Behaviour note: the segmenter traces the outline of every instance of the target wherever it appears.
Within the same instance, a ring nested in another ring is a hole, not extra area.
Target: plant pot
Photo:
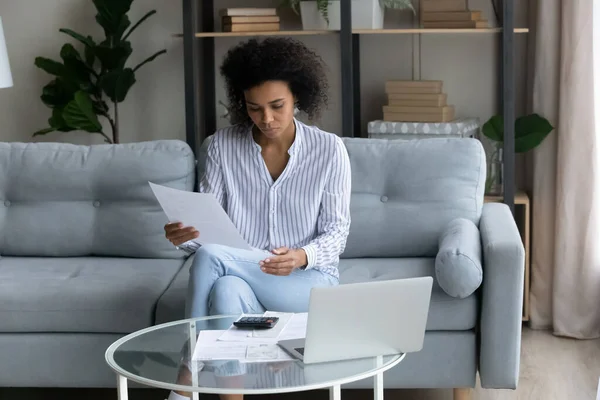
[[[486,182],[485,194],[492,196],[503,196],[504,189],[503,172],[503,154],[502,156],[503,148],[497,144],[494,151],[488,164],[488,172]]]
[[[300,2],[303,30],[341,30],[341,12],[339,0],[331,0],[328,9],[329,25],[318,9],[316,1],[304,1]],[[352,0],[352,29],[383,29],[384,17],[384,9],[381,5],[379,0]]]

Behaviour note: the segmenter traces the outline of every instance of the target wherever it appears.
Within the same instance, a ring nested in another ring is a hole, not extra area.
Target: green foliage
[[[97,12],[96,21],[103,28],[105,39],[98,43],[90,36],[86,36],[68,29],[59,30],[83,45],[83,55],[69,42],[63,46],[60,52],[61,62],[39,56],[35,60],[35,65],[55,78],[42,89],[41,101],[53,111],[48,121],[49,127],[34,133],[34,137],[56,131],[65,132],[79,130],[102,135],[107,143],[119,143],[118,120],[118,104],[125,100],[129,91],[136,82],[135,72],[167,51],[162,49],[133,68],[127,67],[127,63],[133,52],[131,44],[127,39],[143,22],[156,13],[155,9],[147,12],[133,27],[128,16],[133,0],[92,0]],[[98,117],[103,117],[108,120],[112,129],[112,139],[104,132]],[[114,105],[114,119],[110,113],[108,100]]]
[[[529,115],[523,116],[516,119],[515,124],[515,153],[523,153],[533,149],[543,142],[543,141],[554,128],[548,120],[534,113]],[[502,115],[495,115],[488,120],[482,127],[482,131],[485,136],[494,141],[502,143],[504,139],[504,123]]]
[[[379,0],[381,6],[385,8],[398,9],[411,9],[415,14],[415,11],[411,0]],[[328,9],[330,0],[316,0],[318,10],[329,25]],[[310,0],[284,0],[282,5],[292,8],[299,16],[300,13],[300,1],[312,1]],[[367,1],[369,0],[362,0]]]

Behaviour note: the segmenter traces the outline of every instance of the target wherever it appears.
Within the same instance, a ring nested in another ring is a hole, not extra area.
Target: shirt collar
[[[301,148],[304,132],[304,128],[302,123],[295,118],[294,117],[293,122],[295,125],[295,136],[294,141],[288,150],[288,154],[292,156],[298,154]],[[262,150],[261,146],[254,140],[252,132],[253,125],[250,125],[249,131],[247,136],[255,147],[257,149],[260,151]]]

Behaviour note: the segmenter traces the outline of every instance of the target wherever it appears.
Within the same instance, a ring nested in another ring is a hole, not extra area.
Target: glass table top
[[[267,394],[310,390],[330,387],[370,377],[393,367],[404,358],[404,354],[305,365],[301,360],[294,360],[259,362],[250,362],[234,360],[193,360],[192,354],[197,338],[201,331],[228,329],[239,315],[185,320],[155,326],[130,334],[113,343],[106,351],[106,362],[116,373],[129,379],[152,387],[192,392],[223,394]]]

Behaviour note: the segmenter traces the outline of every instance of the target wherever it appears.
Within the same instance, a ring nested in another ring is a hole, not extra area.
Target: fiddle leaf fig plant
[[[411,9],[416,14],[411,0],[378,0],[380,4],[383,8],[400,9]],[[311,0],[317,2],[317,8],[323,17],[329,25],[329,21],[328,8],[332,0]],[[284,0],[282,5],[292,8],[296,14],[300,15],[300,3],[303,1],[311,1],[309,0]],[[370,1],[368,0],[361,0],[364,1]]]
[[[127,39],[143,22],[156,13],[155,9],[150,11],[132,26],[128,16],[133,0],[92,0],[97,11],[96,20],[103,30],[106,37],[98,43],[92,36],[87,36],[68,29],[58,30],[84,45],[82,54],[70,43],[63,45],[60,54],[62,62],[43,57],[36,57],[35,65],[55,78],[42,89],[41,101],[53,111],[48,121],[49,127],[35,132],[33,136],[43,135],[55,131],[66,132],[79,130],[102,135],[107,143],[119,143],[119,123],[118,104],[125,100],[129,91],[136,82],[136,72],[142,67],[166,52],[166,50],[159,51],[134,67],[128,67],[127,63],[133,51],[131,44]],[[106,118],[111,128],[111,135],[105,133],[99,117]],[[114,108],[111,115],[109,104]]]

